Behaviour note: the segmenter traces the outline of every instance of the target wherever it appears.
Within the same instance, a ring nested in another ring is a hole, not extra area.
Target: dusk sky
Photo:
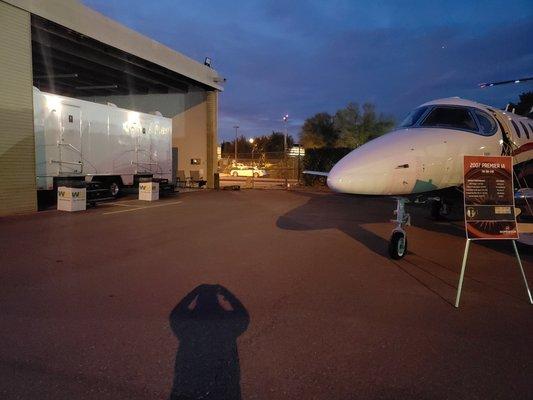
[[[228,80],[220,97],[219,140],[231,139],[234,134],[233,125],[240,125],[240,132],[249,138],[283,129],[282,114],[290,114],[290,134],[297,135],[304,120],[317,112],[326,111],[331,113],[351,102],[374,102],[380,112],[392,115],[399,119],[412,108],[426,101],[441,97],[460,96],[503,108],[508,101],[515,101],[521,92],[533,89],[533,84],[528,83],[481,89],[477,88],[477,83],[533,76],[533,4],[530,0],[518,1],[371,1],[365,2],[344,0],[284,1],[122,0],[84,0],[85,4],[111,18],[200,62],[207,56],[212,58],[214,68]]]

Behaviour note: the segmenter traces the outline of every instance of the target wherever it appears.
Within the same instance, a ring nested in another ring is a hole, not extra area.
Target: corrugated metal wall
[[[31,33],[30,17],[29,13],[0,1],[0,25],[1,29],[0,42],[0,215],[32,211],[37,210],[35,182],[35,151],[33,127],[33,111]]]
[[[218,95],[218,91],[207,91],[207,97],[206,101],[207,105],[207,116],[206,120],[207,124],[206,130],[207,136],[206,148],[207,154],[207,184],[208,188],[214,188],[214,172],[216,171],[217,163],[217,129]]]

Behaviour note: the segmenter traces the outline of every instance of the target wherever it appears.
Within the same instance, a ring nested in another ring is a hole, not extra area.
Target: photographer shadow
[[[219,285],[203,285],[197,287],[180,301],[171,313],[169,318],[171,328],[180,342],[175,361],[174,380],[170,400],[190,400],[194,399],[219,400],[241,400],[240,379],[240,367],[236,339],[247,329],[249,322],[249,315],[242,303],[227,289]]]

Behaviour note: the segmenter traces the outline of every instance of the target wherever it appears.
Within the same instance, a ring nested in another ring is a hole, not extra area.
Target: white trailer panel
[[[156,115],[146,114],[120,108],[42,92],[34,87],[34,126],[35,136],[37,188],[41,190],[53,189],[54,178],[63,177],[84,177],[88,181],[98,178],[113,177],[120,177],[122,185],[133,185],[135,176],[151,176],[172,180],[172,126],[171,119]]]

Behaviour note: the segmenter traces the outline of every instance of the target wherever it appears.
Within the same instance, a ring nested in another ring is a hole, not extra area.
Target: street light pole
[[[235,135],[234,150],[234,162],[236,165],[237,161],[237,150],[238,132],[239,126],[237,125],[234,126],[235,131]]]
[[[284,140],[284,166],[285,172],[284,170],[285,184],[285,188],[288,188],[288,175],[287,154],[287,147],[288,127],[288,123],[289,115],[288,114],[284,115],[283,120],[285,125]]]
[[[302,145],[298,144],[298,186],[300,185],[301,173],[301,146]]]
[[[250,138],[249,141],[252,147],[251,154],[251,159],[252,177],[251,175],[252,188],[254,188],[254,177],[255,179],[254,172],[255,174],[254,165],[254,147],[255,149],[254,142],[254,138]]]

